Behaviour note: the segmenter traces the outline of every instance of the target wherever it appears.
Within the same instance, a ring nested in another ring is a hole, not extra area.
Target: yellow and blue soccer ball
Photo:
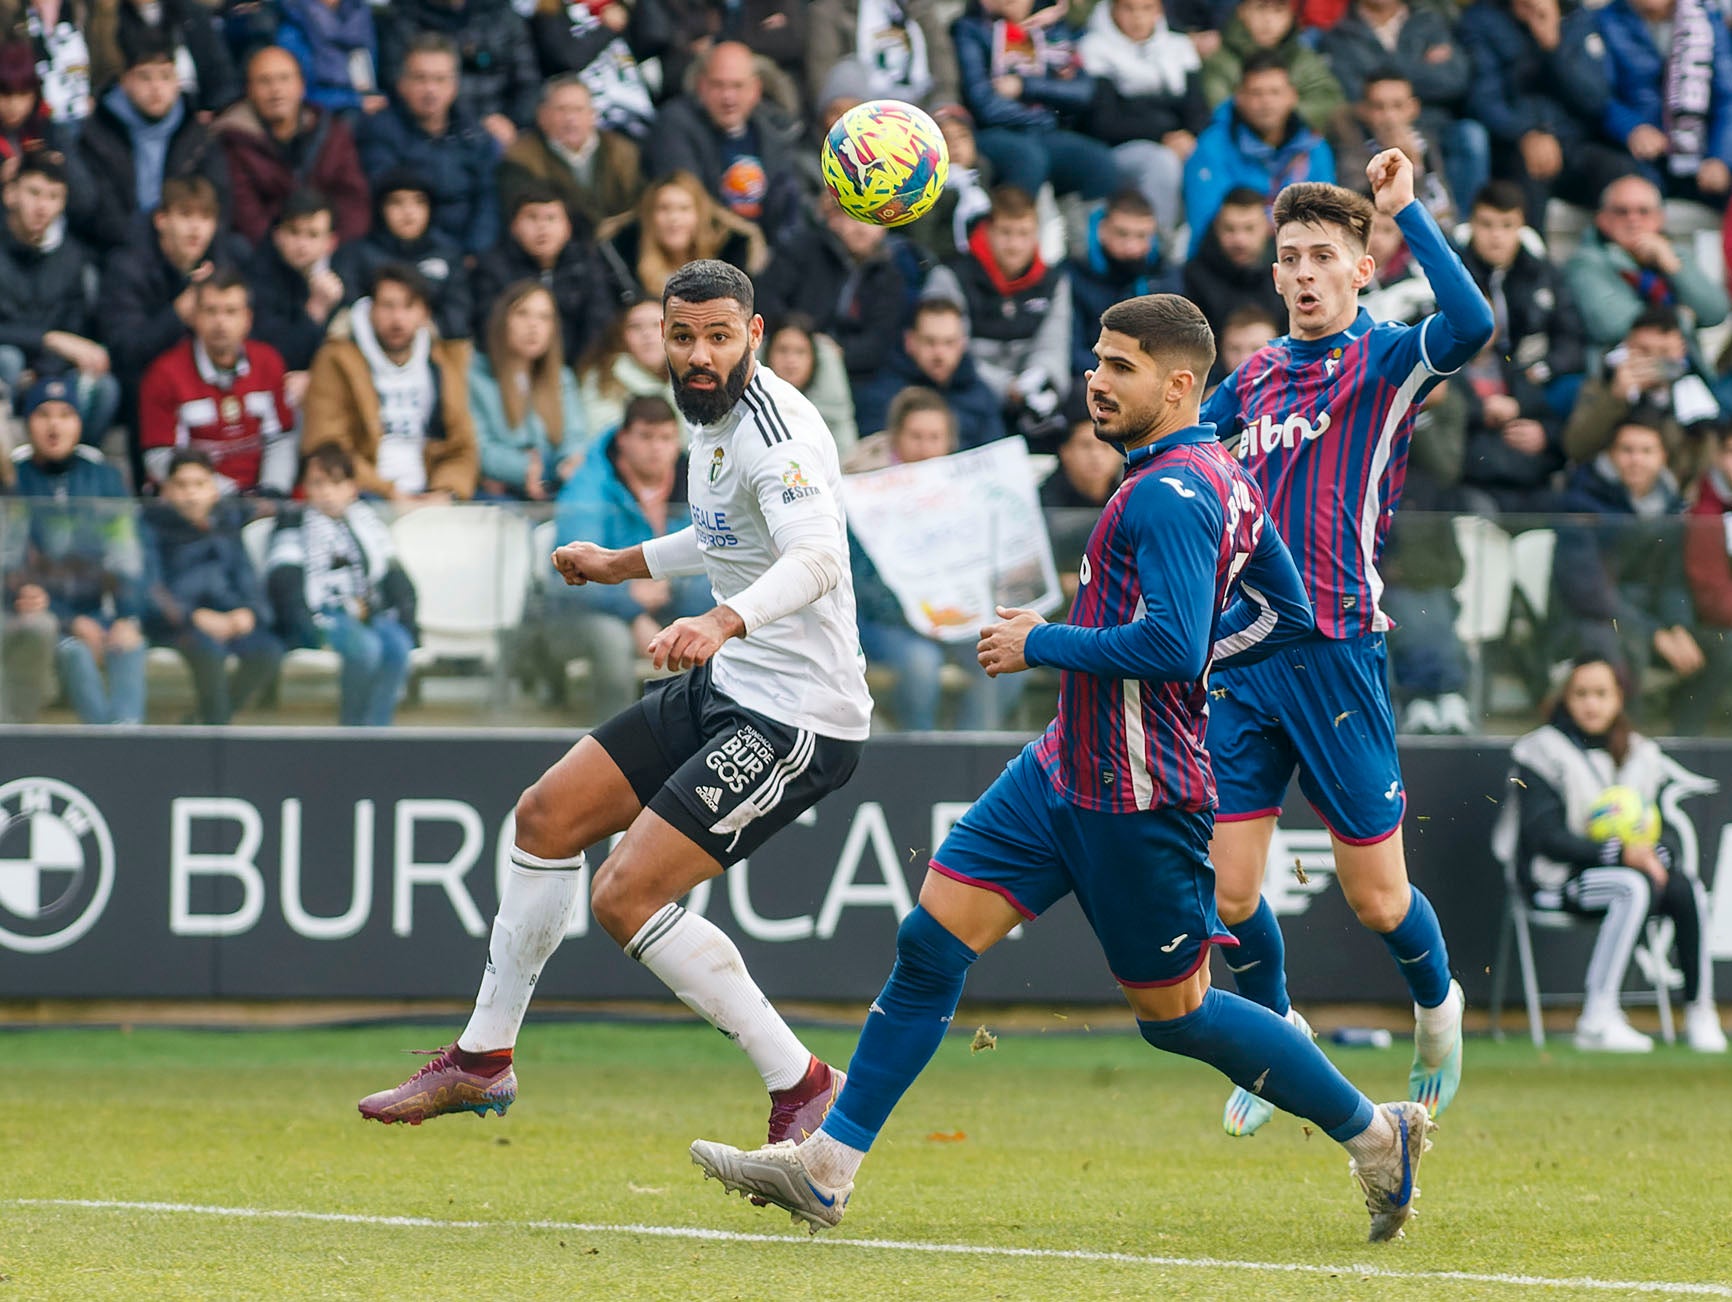
[[[1659,842],[1661,822],[1658,810],[1635,790],[1625,786],[1612,786],[1601,792],[1590,811],[1587,824],[1587,835],[1598,842],[1617,837],[1626,847],[1641,848],[1652,847]]]
[[[905,102],[886,99],[865,102],[845,112],[829,131],[821,151],[823,181],[845,213],[861,222],[895,228],[912,222],[930,210],[945,187],[949,166],[948,151],[941,129],[927,113]]]

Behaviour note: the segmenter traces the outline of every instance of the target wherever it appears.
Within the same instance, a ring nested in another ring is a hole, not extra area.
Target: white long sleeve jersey
[[[841,473],[835,443],[817,409],[795,388],[759,364],[732,413],[712,426],[692,426],[688,493],[695,538],[716,603],[725,603],[758,580],[797,539],[808,544],[817,535],[839,560],[840,578],[831,590],[806,606],[726,643],[712,661],[714,686],[740,704],[786,724],[847,741],[867,738],[872,707],[859,640],[844,513],[837,488]]]

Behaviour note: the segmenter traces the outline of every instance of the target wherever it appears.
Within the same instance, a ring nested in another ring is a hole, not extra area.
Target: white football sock
[[[1417,1003],[1413,1005],[1415,1016],[1415,1042],[1421,1060],[1427,1067],[1438,1068],[1454,1047],[1465,1001],[1459,993],[1459,987],[1452,982],[1449,993],[1443,1003],[1433,1008],[1423,1007]]]
[[[853,1181],[866,1155],[864,1151],[848,1146],[821,1129],[797,1145],[802,1164],[815,1180],[832,1189],[841,1187]]]
[[[471,1018],[456,1044],[469,1053],[513,1048],[542,967],[564,937],[580,899],[585,857],[581,853],[568,859],[548,860],[539,858],[513,846],[511,867],[493,925],[486,968]]]
[[[1341,1142],[1351,1157],[1360,1160],[1376,1159],[1395,1139],[1394,1124],[1382,1107],[1375,1107],[1371,1124],[1361,1133]]]
[[[746,1053],[772,1093],[790,1088],[803,1079],[812,1057],[752,980],[734,943],[711,923],[676,904],[667,905],[652,916],[626,946],[626,953],[649,968],[680,1000],[737,1043]]]

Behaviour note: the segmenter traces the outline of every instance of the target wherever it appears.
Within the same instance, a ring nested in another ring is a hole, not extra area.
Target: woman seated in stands
[[[836,443],[839,456],[845,460],[859,440],[854,405],[841,348],[832,338],[817,331],[811,317],[795,312],[766,329],[760,359],[777,375],[798,389],[817,407]]]
[[[658,396],[672,405],[675,399],[661,332],[662,311],[659,300],[634,296],[596,343],[590,347],[576,365],[580,394],[589,429],[597,439],[620,427],[625,408],[634,397]]]
[[[1701,883],[1682,870],[1681,841],[1676,827],[1664,824],[1657,846],[1636,846],[1588,835],[1589,814],[1606,787],[1627,786],[1655,807],[1678,771],[1654,741],[1632,729],[1624,708],[1625,693],[1617,671],[1603,658],[1582,658],[1572,665],[1548,724],[1517,739],[1512,749],[1512,794],[1497,833],[1499,854],[1513,853],[1519,879],[1533,907],[1602,917],[1587,972],[1584,1008],[1574,1035],[1577,1048],[1591,1051],[1648,1052],[1653,1042],[1630,1025],[1620,1006],[1620,992],[1633,951],[1650,915],[1672,918],[1683,979],[1687,1042],[1697,1051],[1723,1053],[1728,1048],[1714,1002],[1711,959],[1703,943],[1702,922],[1706,909]]]
[[[767,265],[769,253],[759,227],[733,214],[714,200],[695,176],[679,171],[648,185],[635,211],[605,220],[597,230],[598,249],[621,296],[632,293],[659,301],[665,281],[672,272],[691,260],[720,258],[756,276]]]
[[[551,292],[537,281],[523,280],[509,287],[492,309],[484,349],[474,354],[469,377],[469,400],[478,442],[482,495],[498,498],[539,501],[548,500],[581,464],[589,441],[576,378],[563,362],[557,309]]]

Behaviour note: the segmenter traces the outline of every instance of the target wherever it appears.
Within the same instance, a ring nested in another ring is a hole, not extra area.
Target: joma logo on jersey
[[[1242,460],[1257,452],[1265,454],[1273,453],[1277,448],[1294,449],[1302,441],[1313,441],[1327,432],[1333,422],[1330,413],[1323,411],[1315,424],[1301,414],[1293,413],[1281,419],[1266,414],[1245,428],[1238,450]]]

